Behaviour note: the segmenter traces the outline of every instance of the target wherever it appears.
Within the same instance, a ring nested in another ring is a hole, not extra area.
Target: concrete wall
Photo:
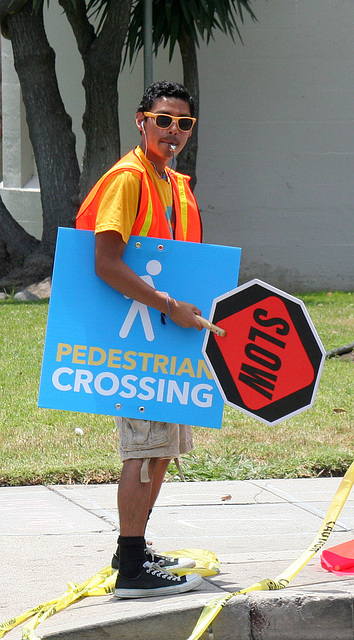
[[[287,290],[354,289],[354,126],[353,115],[354,81],[354,3],[346,0],[299,0],[290,2],[282,0],[257,1],[254,6],[259,23],[246,25],[242,32],[245,46],[219,38],[201,51],[200,60],[202,99],[201,128],[197,194],[202,208],[207,241],[241,246],[243,250],[242,262],[242,281],[256,276]]]
[[[253,7],[259,21],[255,25],[247,17],[242,32],[244,45],[218,34],[215,41],[199,48],[199,64],[201,96],[200,141],[196,195],[202,211],[205,242],[243,247],[241,282],[257,277],[289,291],[310,290],[352,290],[354,278],[354,129],[353,108],[354,86],[354,3],[350,0],[254,0]],[[57,52],[58,75],[66,107],[73,117],[79,157],[83,148],[81,125],[83,94],[76,81],[76,73],[82,76],[82,68],[70,30],[55,3],[51,3],[48,30],[50,40]],[[126,151],[139,141],[133,117],[143,89],[142,62],[140,57],[133,71],[125,70],[119,80],[122,151]],[[182,82],[182,72],[178,54],[170,67],[164,51],[155,64],[154,79],[170,78]],[[58,26],[59,19],[65,29],[65,38]]]

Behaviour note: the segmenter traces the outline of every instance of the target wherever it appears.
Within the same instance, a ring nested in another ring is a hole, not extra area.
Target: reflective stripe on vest
[[[177,176],[177,180],[179,189],[180,201],[181,215],[181,219],[183,234],[186,238],[187,234],[188,207],[186,195],[184,188],[183,177],[181,174]]]
[[[140,214],[141,209],[146,206],[146,214],[144,222],[139,234],[137,234],[132,231],[132,235],[148,236],[150,228],[151,228],[153,212],[153,205],[147,177],[144,172],[142,176],[142,191],[143,189],[143,184],[145,185],[147,190],[148,200],[147,204],[145,204],[145,197],[142,203],[143,198],[141,196],[139,211],[137,215],[137,220]],[[134,223],[133,229],[135,225]]]

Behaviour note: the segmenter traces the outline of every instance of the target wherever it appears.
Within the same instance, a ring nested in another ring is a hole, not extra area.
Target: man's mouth
[[[172,151],[175,151],[177,147],[177,142],[173,140],[162,140],[163,143],[167,144]]]

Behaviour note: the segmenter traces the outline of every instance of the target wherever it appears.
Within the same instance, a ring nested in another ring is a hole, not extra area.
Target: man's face
[[[170,126],[166,129],[162,129],[157,126],[153,117],[144,117],[142,113],[137,113],[137,121],[138,127],[144,121],[144,131],[142,135],[142,145],[147,156],[151,160],[158,166],[162,164],[166,165],[168,161],[173,155],[178,153],[183,149],[191,134],[191,131],[184,132],[179,129],[176,122],[172,122]],[[175,116],[190,116],[190,108],[188,102],[177,98],[161,97],[155,101],[150,111],[153,113],[165,114]],[[171,149],[171,144],[175,146],[175,150]]]

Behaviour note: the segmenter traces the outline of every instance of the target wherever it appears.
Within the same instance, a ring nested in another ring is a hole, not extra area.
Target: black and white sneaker
[[[179,558],[161,555],[154,552],[154,550],[148,547],[144,550],[148,560],[158,565],[162,568],[168,571],[173,572],[174,569],[191,568],[195,567],[195,562],[193,558],[183,557],[179,557]]]
[[[145,550],[146,557],[149,562],[152,562],[158,565],[162,568],[168,571],[172,572],[176,569],[193,568],[196,564],[193,558],[182,557],[178,558],[156,554],[151,548],[147,547]],[[112,560],[111,565],[114,571],[119,569],[119,559],[117,554],[114,554]]]
[[[199,574],[191,574],[179,577],[163,569],[158,565],[152,562],[146,561],[140,574],[135,578],[131,579],[125,578],[118,574],[116,582],[114,595],[119,598],[137,598],[153,596],[170,595],[186,592],[192,590],[201,584],[203,580]]]

